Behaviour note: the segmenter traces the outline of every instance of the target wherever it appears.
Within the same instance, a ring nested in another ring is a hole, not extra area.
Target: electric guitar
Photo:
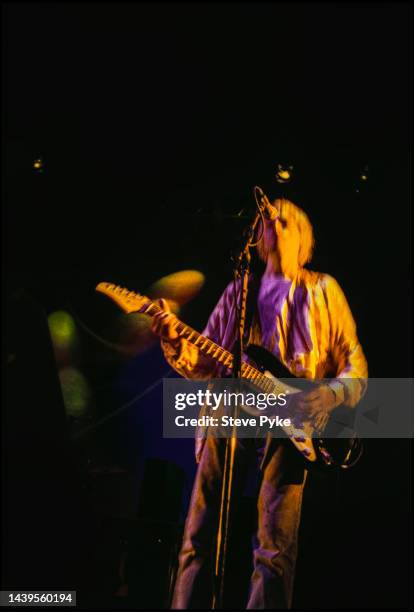
[[[315,430],[308,420],[297,425],[281,426],[284,432],[294,445],[308,468],[313,465],[323,469],[338,467],[345,469],[354,466],[362,454],[362,442],[354,433],[349,437],[314,437]],[[273,355],[265,349],[252,344],[246,351],[247,355],[254,360],[256,367],[243,361],[241,369],[242,378],[250,381],[254,386],[267,393],[284,393],[295,394],[315,387],[315,382],[301,378],[297,378]],[[135,312],[145,314],[151,317],[163,310],[160,306],[147,297],[111,283],[102,282],[97,285],[96,290],[112,299],[126,314]],[[177,320],[176,333],[198,348],[200,352],[231,370],[233,363],[233,354],[179,320]],[[291,386],[278,379],[295,378],[297,383]],[[249,407],[242,407],[248,411]]]

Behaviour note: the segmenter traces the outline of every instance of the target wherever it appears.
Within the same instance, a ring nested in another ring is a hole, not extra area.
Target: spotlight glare
[[[86,379],[80,371],[75,368],[67,367],[60,370],[59,376],[66,414],[74,418],[78,418],[86,415],[91,397],[91,393],[89,385]]]
[[[292,174],[293,166],[289,165],[290,166],[285,166],[281,164],[278,164],[277,167],[276,178],[277,182],[282,183],[287,183],[291,181],[292,179]]]
[[[76,338],[76,325],[71,315],[65,311],[57,311],[50,314],[48,318],[48,323],[51,335],[53,346],[63,349],[73,345]]]
[[[43,173],[44,171],[44,163],[43,159],[39,157],[34,160],[32,166],[33,170],[34,170],[38,173]]]

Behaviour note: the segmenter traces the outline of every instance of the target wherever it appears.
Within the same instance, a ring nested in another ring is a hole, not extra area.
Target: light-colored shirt
[[[336,403],[354,407],[365,392],[368,374],[367,362],[357,335],[356,325],[344,293],[336,280],[330,275],[302,269],[294,281],[275,275],[262,277],[258,291],[257,306],[253,314],[248,343],[260,345],[274,354],[293,375],[310,379],[334,378],[330,384],[336,396]],[[187,378],[203,379],[220,377],[227,373],[223,365],[200,353],[199,349],[183,339],[178,349],[163,339],[162,345],[166,359],[177,372]],[[234,285],[232,281],[226,288],[210,316],[202,334],[229,351],[233,349],[236,337]],[[238,280],[237,295],[238,300],[241,284]]]

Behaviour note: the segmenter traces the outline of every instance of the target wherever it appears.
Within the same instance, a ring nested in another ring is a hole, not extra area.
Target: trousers
[[[307,472],[292,443],[285,439],[268,439],[258,440],[238,440],[236,445],[232,497],[233,506],[241,493],[250,465],[255,461],[259,474],[257,500],[257,530],[253,537],[253,566],[246,609],[288,609],[292,607],[294,581],[298,544],[298,535],[303,493]],[[212,607],[202,597],[212,564],[221,497],[221,484],[226,440],[210,436],[206,439],[198,466],[183,534],[183,538],[178,560],[178,567],[171,609],[208,609]]]

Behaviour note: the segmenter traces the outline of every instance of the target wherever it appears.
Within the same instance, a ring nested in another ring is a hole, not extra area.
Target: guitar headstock
[[[111,283],[101,282],[96,287],[96,291],[100,292],[109,297],[116,303],[127,313],[138,312],[142,312],[152,303],[149,298],[140,294],[132,292],[125,288]]]

